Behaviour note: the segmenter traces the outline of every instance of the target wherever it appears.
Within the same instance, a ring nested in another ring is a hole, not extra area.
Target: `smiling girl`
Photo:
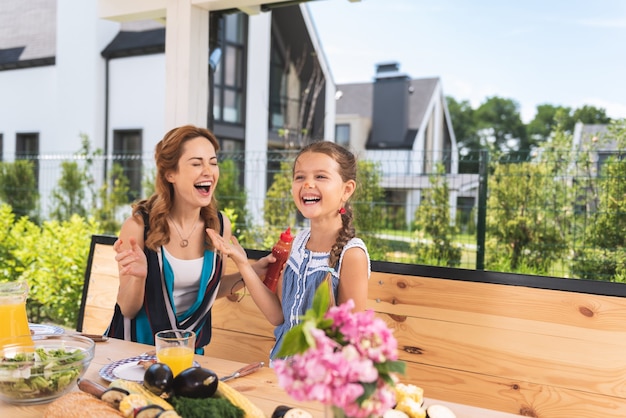
[[[357,165],[355,156],[345,148],[334,143],[322,141],[310,144],[299,152],[294,162],[291,194],[296,206],[303,216],[310,221],[310,227],[299,231],[295,238],[276,295],[265,287],[256,272],[249,267],[246,253],[233,236],[231,246],[227,237],[222,238],[215,231],[207,230],[217,248],[235,261],[255,302],[275,328],[276,341],[270,356],[275,359],[285,333],[299,322],[302,315],[311,307],[315,291],[322,282],[329,279],[335,301],[340,304],[352,299],[355,304],[354,311],[360,311],[366,308],[370,262],[367,249],[363,241],[355,236],[352,208],[349,201],[356,188]]]

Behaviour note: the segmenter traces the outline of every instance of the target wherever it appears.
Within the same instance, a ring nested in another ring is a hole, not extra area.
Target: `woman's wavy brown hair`
[[[295,163],[301,155],[308,152],[325,154],[334,159],[339,164],[339,173],[345,183],[350,180],[357,181],[357,161],[354,154],[344,147],[335,143],[327,141],[318,141],[310,144],[303,148],[298,154],[294,162],[295,169]],[[355,229],[353,225],[353,211],[349,199],[344,205],[345,213],[341,215],[342,219],[342,228],[339,232],[337,239],[330,252],[329,261],[329,267],[335,268],[338,262],[345,244],[351,239],[355,237]]]
[[[219,149],[219,144],[213,133],[206,129],[190,125],[187,125],[171,129],[155,147],[155,159],[157,172],[155,182],[155,193],[147,199],[142,200],[133,205],[133,216],[142,216],[142,213],[148,215],[149,223],[145,245],[148,249],[155,250],[160,246],[168,243],[170,239],[170,231],[167,218],[173,205],[174,195],[173,185],[166,178],[167,172],[178,171],[178,164],[186,142],[198,137],[204,137],[215,147],[216,153]],[[204,221],[205,227],[211,228],[220,231],[220,227],[217,212],[217,201],[214,193],[210,203],[207,207],[201,208],[200,214]],[[206,240],[207,249],[212,249],[213,245],[210,240]]]

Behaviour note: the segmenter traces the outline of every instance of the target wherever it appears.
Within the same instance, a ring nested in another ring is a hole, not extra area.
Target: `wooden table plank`
[[[263,410],[266,416],[270,417],[275,408],[279,405],[297,406],[310,412],[317,418],[324,418],[323,406],[315,402],[297,402],[290,398],[278,384],[277,377],[271,368],[265,367],[252,374],[229,382],[233,388],[238,390]],[[114,361],[139,355],[155,348],[154,347],[110,338],[109,342],[97,343],[95,356],[84,377],[104,385],[109,384],[99,376],[99,370]],[[511,418],[520,416],[452,403],[427,399],[426,404],[444,404],[453,410],[459,418]],[[38,418],[42,416],[47,404],[23,406],[11,405],[0,401],[0,416],[15,418]],[[205,356],[196,356],[196,360],[204,367],[211,369],[219,376],[228,374],[244,365],[243,363]]]

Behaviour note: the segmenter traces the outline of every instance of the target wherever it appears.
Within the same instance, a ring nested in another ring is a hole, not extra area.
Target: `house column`
[[[266,175],[267,167],[269,100],[270,59],[271,39],[271,12],[249,17],[248,36],[248,67],[254,69],[247,71],[247,82],[245,146],[246,158],[245,187],[248,199],[247,205],[251,216],[253,225],[263,225],[263,208],[267,187]]]
[[[193,124],[206,127],[208,114],[208,88],[209,10],[204,3],[197,0],[98,0],[99,14],[101,18],[120,22],[145,19],[161,19],[165,16],[166,34],[165,57],[166,61],[165,114],[164,127],[165,131],[184,124]]]
[[[166,131],[179,125],[190,124],[206,127],[208,112],[208,83],[209,13],[204,9],[192,5],[192,0],[167,0],[166,7],[166,43],[165,47],[166,67],[165,119],[164,123]]]

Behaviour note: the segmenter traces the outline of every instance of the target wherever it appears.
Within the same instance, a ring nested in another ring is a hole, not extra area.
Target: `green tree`
[[[367,247],[372,259],[384,260],[389,247],[377,237],[377,234],[383,226],[385,222],[382,215],[384,206],[386,205],[384,198],[384,189],[380,186],[382,174],[379,164],[369,161],[358,160],[357,173],[357,188],[351,200],[354,214],[354,224],[357,236],[363,240]]]
[[[216,190],[217,198],[219,202],[219,207],[224,210],[229,208],[234,212],[237,223],[233,225],[233,230],[237,236],[248,228],[247,221],[248,216],[246,206],[247,197],[245,190],[241,185],[239,181],[240,175],[240,171],[233,159],[226,159],[220,162],[220,176],[219,185]]]
[[[450,196],[444,165],[438,164],[435,173],[429,176],[430,188],[423,191],[423,197],[415,214],[414,228],[416,239],[412,246],[415,250],[417,261],[421,263],[443,266],[456,267],[460,265],[462,252],[461,247],[452,241],[458,231],[451,221],[449,200]]]
[[[556,106],[549,104],[542,104],[537,106],[535,116],[531,122],[526,126],[527,130],[527,135],[532,146],[540,145],[545,143],[549,140],[551,135],[556,129],[558,124],[559,125],[569,124],[571,109],[568,107]]]
[[[28,160],[17,160],[13,162],[0,162],[0,200],[10,205],[13,211],[17,217],[27,216],[35,220],[38,218],[37,210],[39,201],[39,194],[34,172],[34,165],[32,161]]]
[[[512,155],[519,154],[526,155],[530,149],[530,145],[527,139],[525,126],[522,122],[519,109],[519,105],[515,100],[498,97],[490,97],[476,109],[475,114],[476,122],[481,138],[481,145],[492,150],[495,156],[502,154]]]
[[[155,193],[156,170],[157,169],[153,169],[146,173],[142,181],[143,196],[148,197]]]
[[[581,122],[585,124],[607,124],[611,122],[611,118],[606,115],[606,111],[605,109],[587,105],[584,105],[583,107],[575,109],[565,128],[568,132],[574,132],[574,127],[577,122]]]
[[[446,99],[448,109],[459,151],[459,167],[458,169],[460,173],[478,173],[478,155],[481,148],[480,137],[478,133],[477,121],[475,116],[475,112],[468,100],[458,102],[453,98],[449,96]]]
[[[75,155],[74,160],[61,162],[61,175],[56,188],[52,191],[50,208],[52,218],[60,221],[67,220],[74,214],[85,217],[96,204],[96,193],[94,189],[95,181],[92,173],[94,157],[102,155],[102,150],[98,149],[94,151],[91,150],[89,138],[86,134],[81,134],[81,149]],[[90,199],[86,199],[88,195]]]
[[[94,217],[100,224],[104,233],[117,235],[121,226],[121,221],[118,212],[121,208],[129,206],[128,198],[130,187],[130,183],[128,179],[124,174],[123,166],[117,164],[113,164],[113,169],[109,172],[107,180],[101,187],[98,194],[100,204],[94,208]],[[130,207],[128,207],[127,213],[124,217],[130,215]]]
[[[74,161],[64,161],[60,164],[62,173],[56,188],[51,192],[51,215],[52,219],[61,220],[65,220],[70,218],[74,214],[85,217],[88,211],[84,206],[85,200],[85,171],[79,167],[78,162]]]
[[[294,227],[296,224],[296,219],[297,209],[293,200],[291,193],[292,170],[291,163],[282,160],[279,170],[274,174],[272,183],[267,192],[264,204],[264,215],[265,227],[263,231],[259,233],[263,244],[263,249],[269,249],[277,240],[281,232],[288,227]]]
[[[11,231],[16,221],[16,217],[10,205],[6,204],[0,204],[0,281],[11,281],[15,279],[24,268],[24,263],[19,259],[15,257],[14,250],[19,247],[21,238],[15,236]]]
[[[595,205],[588,205],[589,209],[597,206],[589,216],[590,222],[586,223],[583,236],[585,245],[576,250],[571,266],[572,272],[581,278],[593,280],[626,281],[626,236],[624,232],[626,228],[626,175],[626,159],[623,152],[626,147],[626,120],[622,119],[611,123],[605,141],[615,141],[619,151],[604,162],[600,174],[595,183],[597,199]]]
[[[566,183],[555,181],[554,167],[549,164],[529,162],[515,164],[495,163],[495,167],[489,181],[489,195],[487,205],[487,265],[491,270],[535,272],[539,274],[545,274],[552,264],[563,255],[567,247],[567,233],[563,216],[572,216],[572,206],[564,190],[568,187]]]

